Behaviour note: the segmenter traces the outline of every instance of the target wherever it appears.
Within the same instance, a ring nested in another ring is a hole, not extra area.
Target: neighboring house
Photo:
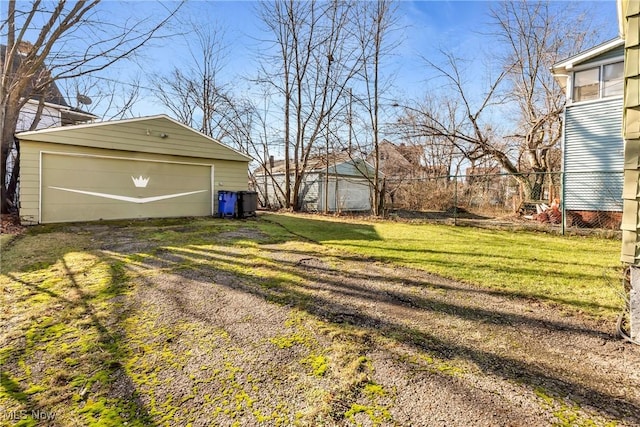
[[[374,168],[364,160],[351,158],[345,153],[330,154],[328,165],[325,156],[310,157],[300,188],[299,195],[302,211],[322,212],[326,210],[330,212],[353,211],[371,211],[371,200],[370,177],[374,176]],[[262,206],[273,208],[282,208],[285,204],[280,189],[284,189],[285,183],[285,161],[273,161],[267,172],[261,167],[254,172],[255,183]],[[291,187],[295,178],[291,174]]]
[[[426,165],[424,148],[418,145],[396,144],[385,139],[379,145],[380,170],[384,175],[388,181],[401,181],[415,179],[447,178],[450,174],[449,167],[445,165]],[[375,154],[373,151],[366,159],[369,163],[375,165]]]
[[[26,104],[22,109],[17,124],[16,132],[31,130],[39,104],[42,100],[44,103],[40,119],[33,130],[84,123],[92,121],[98,117],[95,115],[70,106],[68,104],[55,82],[51,83],[45,93],[37,92],[34,88],[38,75],[34,75],[33,82],[26,88],[29,98]],[[18,61],[13,68],[17,69],[20,58],[25,55],[25,51],[31,48],[30,44],[24,42],[20,44],[18,51]],[[3,64],[6,52],[6,45],[0,45],[0,68]],[[79,99],[85,102],[89,101],[88,97],[79,95]],[[40,73],[47,74],[48,72],[43,69]]]
[[[36,92],[33,88],[38,75],[34,75],[33,79],[27,88],[29,98],[20,111],[16,127],[16,132],[49,128],[90,122],[98,118],[95,115],[69,106],[55,82],[51,83],[45,93]],[[7,182],[9,182],[18,154],[17,147],[13,145],[7,159]],[[32,45],[22,42],[19,47],[18,54],[18,60],[25,55],[24,50],[29,49]],[[0,45],[0,69],[3,69],[6,52],[6,45]],[[42,106],[39,118],[35,123],[38,110],[42,101]],[[87,102],[89,98],[78,96],[82,101]],[[13,72],[17,69],[18,65],[16,61]],[[45,69],[40,73],[48,73]]]
[[[23,224],[159,217],[209,216],[217,213],[217,191],[247,191],[249,157],[219,142],[164,115],[131,119],[52,128],[16,134],[21,146],[20,167],[21,174],[20,215]]]
[[[562,200],[567,218],[578,223],[605,222],[611,227],[619,226],[623,209],[622,197],[623,181],[624,145],[622,134],[623,85],[624,61],[624,40],[617,38],[557,63],[552,67],[552,71],[561,85],[565,88],[567,101],[564,116],[563,155],[564,182]]]

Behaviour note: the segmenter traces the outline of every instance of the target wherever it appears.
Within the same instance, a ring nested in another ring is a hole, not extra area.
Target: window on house
[[[603,66],[603,97],[618,96],[623,96],[623,62]]]
[[[572,98],[574,102],[585,101],[608,97],[623,96],[623,62],[619,62],[579,71],[574,73],[573,94]]]
[[[585,101],[599,98],[599,84],[600,68],[594,68],[586,70],[575,72],[574,77],[574,84],[573,101]]]

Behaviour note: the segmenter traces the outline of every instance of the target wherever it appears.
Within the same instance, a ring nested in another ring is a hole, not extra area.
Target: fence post
[[[454,222],[454,226],[457,226],[457,199],[458,177],[457,175],[453,178],[455,179],[454,184],[454,205],[453,210]]]
[[[561,211],[562,231],[562,235],[564,236],[566,232],[566,225],[567,217],[566,219],[565,196],[565,175],[566,175],[565,171],[560,171],[561,177],[561,199],[560,197],[561,203]]]

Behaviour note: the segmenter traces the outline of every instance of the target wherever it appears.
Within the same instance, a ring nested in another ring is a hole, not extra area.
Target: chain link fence
[[[619,230],[622,217],[622,202],[623,172],[601,171],[563,172],[516,174],[494,173],[440,176],[397,180],[388,177],[386,181],[386,211],[391,216],[461,222],[485,221],[517,226],[529,224],[537,228],[544,227],[560,231],[594,229]]]

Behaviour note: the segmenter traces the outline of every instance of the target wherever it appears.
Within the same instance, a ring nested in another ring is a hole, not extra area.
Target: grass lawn
[[[287,425],[286,400],[265,411],[246,394],[261,395],[260,386],[271,378],[250,378],[242,372],[261,355],[239,347],[226,329],[240,324],[251,330],[252,314],[240,315],[234,322],[217,326],[195,315],[174,325],[155,305],[136,299],[160,277],[186,281],[204,276],[200,283],[225,287],[225,281],[247,288],[244,297],[276,302],[279,307],[302,307],[316,302],[304,293],[306,276],[263,255],[263,250],[348,257],[350,253],[378,262],[411,267],[484,287],[507,296],[530,297],[571,312],[612,320],[620,308],[619,241],[588,237],[564,237],[539,233],[513,232],[436,225],[362,221],[309,216],[267,214],[252,222],[210,219],[115,222],[100,223],[87,227],[71,225],[36,226],[9,242],[2,240],[0,285],[1,303],[0,366],[0,422],[32,427],[54,414],[59,425],[169,425],[181,416],[186,426],[194,407],[208,405],[226,419],[250,415],[271,425]],[[376,384],[367,379],[366,339],[354,328],[327,323],[313,316],[292,310],[276,335],[255,342],[259,350],[300,352],[294,378],[309,378],[319,410],[337,395],[349,400],[356,384],[371,401],[381,400]],[[182,396],[163,394],[166,387],[183,379],[189,392]],[[346,418],[357,409],[378,408],[374,406],[345,407]],[[117,250],[108,249],[112,234],[117,234]],[[222,395],[203,394],[207,387],[220,390]],[[332,372],[342,372],[337,380],[326,373],[330,366]],[[194,367],[186,379],[182,366]],[[442,362],[450,373],[460,369]],[[344,388],[336,393],[333,382]],[[132,392],[126,399],[116,396]]]
[[[620,244],[618,240],[595,237],[561,236],[536,232],[510,231],[428,224],[416,224],[381,221],[375,222],[289,215],[269,215],[264,218],[280,225],[300,236],[333,248],[392,263],[424,270],[449,278],[479,285],[512,295],[530,297],[553,303],[570,310],[578,310],[591,315],[611,318],[617,314],[623,305],[620,297],[622,265],[620,261]]]

